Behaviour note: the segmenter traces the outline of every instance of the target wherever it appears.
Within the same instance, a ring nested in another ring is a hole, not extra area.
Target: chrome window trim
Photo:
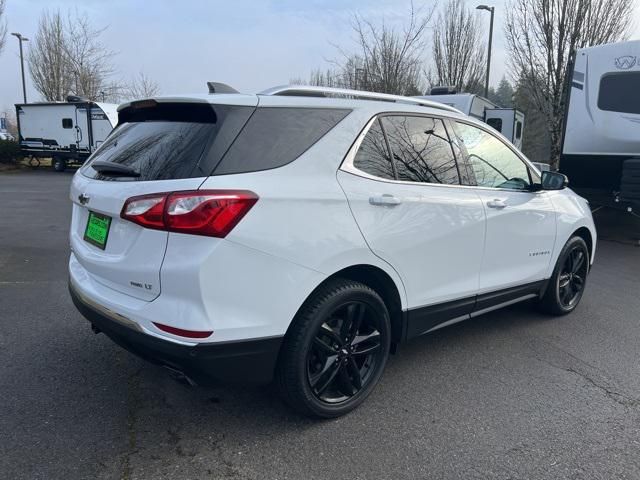
[[[533,194],[545,193],[543,190],[534,192],[523,190],[467,185],[444,184],[423,182],[415,182],[389,179],[375,176],[361,170],[354,166],[354,162],[356,154],[373,124],[382,116],[401,116],[405,115],[444,119],[451,121],[460,120],[456,117],[451,117],[427,114],[409,112],[405,113],[401,112],[383,112],[375,115],[369,120],[348,151],[339,169],[341,171],[372,180],[385,183],[405,185],[418,185],[445,188],[455,188],[472,189],[497,192],[513,192]],[[481,127],[472,122],[462,120],[462,122],[481,129],[497,138],[487,129]],[[528,168],[532,168],[527,160],[520,155],[516,153],[516,155]],[[510,149],[515,152],[508,144],[504,144]],[[459,137],[453,132],[456,138]]]

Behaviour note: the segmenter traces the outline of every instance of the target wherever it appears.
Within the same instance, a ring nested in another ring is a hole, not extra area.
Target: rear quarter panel
[[[332,130],[294,162],[276,169],[250,173],[208,177],[201,189],[234,188],[251,190],[260,196],[258,202],[226,238],[230,242],[262,252],[318,273],[319,277],[310,276],[307,283],[292,279],[283,278],[274,293],[281,292],[295,299],[294,303],[299,307],[321,280],[344,268],[360,264],[377,266],[386,272],[394,281],[399,290],[402,304],[406,305],[404,288],[398,274],[387,264],[374,255],[367,246],[350,210],[344,193],[338,184],[336,176],[340,164],[357,135],[373,114],[366,109],[353,111]],[[291,311],[289,322],[296,311]]]

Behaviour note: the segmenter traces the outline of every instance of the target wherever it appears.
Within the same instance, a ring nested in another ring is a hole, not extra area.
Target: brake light
[[[126,200],[120,215],[123,219],[128,220],[147,228],[223,238],[234,228],[259,199],[255,193],[249,191],[229,190],[198,190],[196,191],[183,191],[162,193],[132,197]]]

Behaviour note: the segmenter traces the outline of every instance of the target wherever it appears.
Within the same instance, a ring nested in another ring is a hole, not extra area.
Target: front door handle
[[[504,201],[504,200],[499,199],[495,199],[487,202],[487,206],[490,208],[501,209],[505,208],[507,206]]]
[[[384,195],[374,196],[370,197],[369,202],[371,205],[380,206],[395,206],[400,204],[403,202],[398,198],[389,194],[382,194]]]

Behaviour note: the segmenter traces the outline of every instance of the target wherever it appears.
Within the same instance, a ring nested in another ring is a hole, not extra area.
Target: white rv
[[[501,108],[489,100],[476,94],[464,93],[448,93],[452,91],[447,87],[436,87],[431,90],[431,95],[418,97],[452,106],[466,114],[485,122],[499,132],[514,144],[518,149],[522,149],[524,120],[524,114],[518,110],[513,108]]]
[[[560,170],[569,177],[572,187],[591,199],[596,198],[603,199],[607,196],[617,203],[640,202],[640,40],[602,45],[578,50],[574,55],[568,95]]]
[[[20,146],[24,155],[36,160],[43,157],[50,157],[55,171],[63,171],[69,163],[82,163],[102,143],[117,124],[117,105],[113,104],[91,102],[81,98],[71,96],[67,102],[16,104],[16,113]]]

